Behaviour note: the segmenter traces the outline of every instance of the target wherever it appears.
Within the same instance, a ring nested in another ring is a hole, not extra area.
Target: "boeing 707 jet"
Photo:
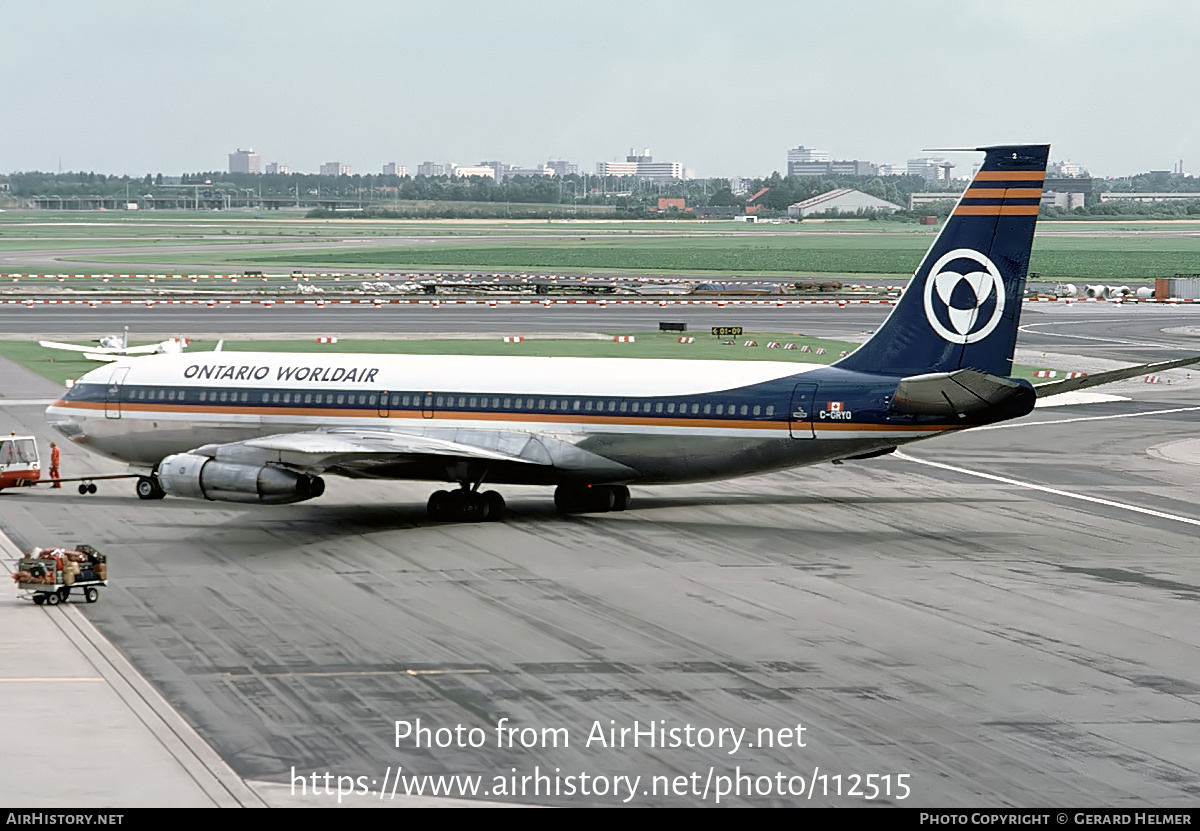
[[[554,486],[556,506],[569,513],[622,510],[629,504],[629,486],[717,480],[824,462],[880,456],[908,443],[1022,416],[1031,411],[1037,397],[1199,361],[1197,356],[1034,386],[1011,375],[1024,289],[1049,149],[1048,144],[984,147],[985,159],[884,324],[857,350],[829,366],[803,363],[577,358],[236,353],[170,354],[124,359],[89,372],[45,412],[52,426],[77,444],[130,465],[142,499],[176,496],[235,502],[292,503],[321,496],[326,475],[458,483],[429,497],[428,512],[434,519],[493,520],[503,517],[504,499],[488,486],[511,484]]]

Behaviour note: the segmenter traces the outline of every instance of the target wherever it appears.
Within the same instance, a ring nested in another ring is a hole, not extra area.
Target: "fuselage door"
[[[386,391],[382,391],[379,395],[377,411],[378,416],[385,418],[390,416],[390,392]]]
[[[816,397],[817,384],[809,383],[795,384],[792,395],[789,413],[789,428],[791,437],[795,439],[812,439],[816,437],[813,428],[813,413]]]
[[[129,371],[128,367],[121,366],[116,368],[107,385],[105,400],[105,413],[107,418],[114,419],[121,417],[121,387]]]
[[[422,414],[423,418],[432,418],[434,413],[434,398],[433,393],[427,392],[422,397]]]

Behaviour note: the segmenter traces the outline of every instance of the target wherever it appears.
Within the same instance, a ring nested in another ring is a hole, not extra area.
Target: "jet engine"
[[[1088,285],[1085,290],[1085,297],[1093,299],[1107,297],[1108,293],[1108,287],[1101,284],[1099,285]]]
[[[164,491],[170,495],[219,501],[277,504],[295,503],[320,496],[324,491],[324,482],[321,478],[270,465],[254,465],[218,461],[210,457],[185,453],[165,457],[158,467],[157,478]]]

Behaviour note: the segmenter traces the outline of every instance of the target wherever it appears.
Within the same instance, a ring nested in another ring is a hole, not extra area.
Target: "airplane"
[[[162,354],[176,354],[182,352],[191,341],[187,338],[179,337],[166,340],[159,343],[135,347],[130,347],[128,343],[128,326],[121,335],[106,335],[94,340],[99,346],[89,346],[50,341],[38,341],[41,347],[83,353],[85,358],[98,361],[114,361],[119,358],[137,355]]]
[[[1048,144],[980,147],[986,158],[886,320],[863,345],[831,365],[771,362],[532,357],[342,355],[222,352],[147,356],[90,371],[45,411],[53,428],[83,447],[129,464],[143,500],[174,496],[233,502],[283,504],[315,498],[324,492],[324,476],[457,482],[458,490],[438,490],[427,501],[432,520],[495,521],[505,513],[504,498],[483,484],[552,485],[556,507],[565,512],[621,511],[630,504],[629,486],[718,480],[818,463],[883,456],[904,444],[1027,415],[1039,397],[1199,362],[1200,355],[1033,385],[1011,375],[1024,287],[1049,149]]]

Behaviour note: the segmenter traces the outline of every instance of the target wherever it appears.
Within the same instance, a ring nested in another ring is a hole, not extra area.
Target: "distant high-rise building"
[[[273,162],[266,165],[266,174],[279,175],[286,175],[290,174],[290,166],[286,163]]]
[[[827,162],[831,159],[830,154],[826,151],[809,148],[803,146],[799,146],[788,150],[787,157],[789,168],[793,162]]]
[[[607,176],[634,176],[641,179],[660,181],[673,180],[681,180],[685,177],[682,162],[654,162],[648,148],[639,154],[632,149],[624,162],[598,162],[596,166],[596,175]]]
[[[1080,164],[1068,161],[1050,162],[1047,172],[1047,177],[1059,177],[1066,178],[1085,177],[1089,175],[1088,171]]]
[[[546,164],[528,168],[520,168],[513,166],[508,167],[504,172],[504,179],[516,176],[536,176],[549,177],[555,175],[555,171],[550,165]]]
[[[578,165],[573,163],[562,160],[550,160],[546,162],[546,166],[552,169],[556,175],[561,176],[574,175],[578,175]]]
[[[833,160],[827,151],[800,146],[787,150],[787,176],[853,175],[858,176],[876,175],[877,166],[870,162],[858,160]]]
[[[323,176],[347,176],[351,175],[351,169],[349,165],[342,164],[339,162],[328,162],[320,166],[319,170],[319,174]]]
[[[447,175],[447,166],[441,163],[427,162],[419,164],[417,170],[417,175],[429,177],[443,176]]]
[[[733,177],[729,179],[731,193],[735,196],[748,193],[753,181],[751,178],[741,177]]]
[[[498,181],[501,181],[512,166],[496,160],[489,160],[479,162],[478,167],[484,167],[491,168],[493,172],[493,178]],[[461,175],[456,173],[454,175]]]
[[[793,161],[788,163],[788,176],[817,176],[826,175],[871,176],[877,174],[877,167],[873,163],[859,160],[840,160],[836,161]]]
[[[394,162],[390,162],[383,165],[382,174],[403,177],[408,175],[408,170],[406,166]]]
[[[930,181],[944,181],[945,177],[943,165],[947,162],[944,158],[936,157],[921,157],[907,160],[907,175],[918,175]]]
[[[450,165],[453,176],[466,178],[469,177],[482,177],[496,179],[496,173],[493,167],[485,165],[471,166],[466,166]]]
[[[228,155],[230,173],[246,173],[257,174],[261,172],[261,155],[254,153],[253,149],[239,149],[234,153]]]

